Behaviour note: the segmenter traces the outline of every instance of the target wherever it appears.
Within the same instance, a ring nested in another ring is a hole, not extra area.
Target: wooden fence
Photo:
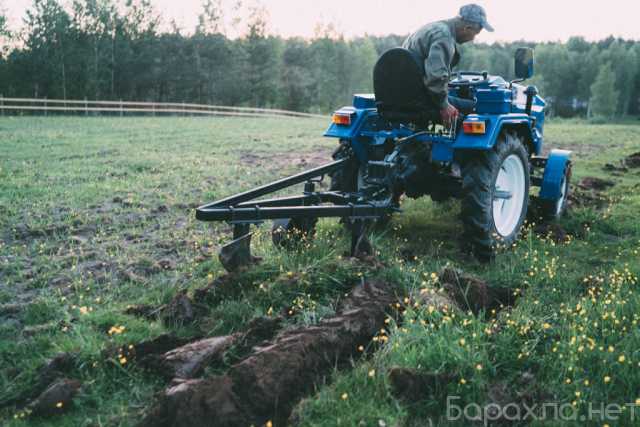
[[[285,117],[318,118],[327,119],[327,116],[276,109],[220,106],[185,103],[162,103],[115,101],[66,100],[48,99],[12,98],[5,98],[0,95],[0,115],[22,113],[32,113],[39,112],[46,116],[50,113],[65,114],[82,114],[86,116],[104,113],[121,116],[132,113],[154,115],[219,116],[254,117]]]

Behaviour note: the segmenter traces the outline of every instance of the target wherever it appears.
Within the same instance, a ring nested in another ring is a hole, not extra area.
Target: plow
[[[383,54],[373,70],[374,95],[354,95],[353,104],[335,111],[325,136],[339,140],[332,161],[316,168],[198,207],[195,218],[202,221],[229,223],[233,228],[233,239],[221,249],[219,257],[224,268],[231,272],[250,265],[257,260],[251,253],[252,228],[272,220],[272,241],[277,248],[297,248],[300,241],[313,238],[318,218],[339,218],[351,234],[351,256],[372,251],[367,235],[373,223],[386,224],[395,213],[401,212],[400,203],[403,197],[416,198],[428,196],[437,203],[452,198],[461,199],[462,240],[464,248],[485,262],[493,259],[499,247],[507,247],[516,241],[522,229],[530,205],[535,203],[544,220],[555,220],[565,213],[571,175],[571,152],[551,149],[549,156],[542,156],[544,136],[545,102],[535,87],[520,84],[533,75],[534,57],[532,48],[519,48],[515,54],[515,80],[509,81],[484,71],[458,71],[449,81],[449,102],[460,111],[460,118],[446,125],[440,124],[439,112],[424,86],[422,65],[407,51],[398,47]],[[267,196],[303,184],[302,195],[271,198]],[[329,191],[318,191],[319,183],[326,179],[330,180]]]

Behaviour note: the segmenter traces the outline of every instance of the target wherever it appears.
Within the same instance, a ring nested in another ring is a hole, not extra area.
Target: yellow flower
[[[604,378],[604,382],[605,384],[610,382],[611,381],[611,377],[609,376],[605,376]]]
[[[635,402],[635,406],[636,405],[640,406],[640,398],[637,398]]]
[[[269,420],[265,425],[265,427],[273,427],[273,424],[271,420]]]
[[[343,393],[341,396],[342,401],[343,400],[347,400],[348,399],[348,395],[347,393]]]
[[[464,385],[468,382],[463,378],[461,378],[460,380],[460,384]]]
[[[476,370],[481,371],[482,371],[483,367],[481,364],[477,364],[476,366]]]
[[[364,346],[360,345],[358,348],[359,353],[360,352],[363,352],[364,350]]]
[[[466,340],[463,338],[462,337],[459,341],[459,343],[462,347],[463,346],[466,344]]]
[[[373,369],[372,369],[368,372],[368,376],[370,377],[374,377],[375,376],[375,372],[377,372]]]
[[[626,359],[624,355],[620,355],[622,356],[619,356],[618,360],[620,363],[624,363]]]
[[[63,402],[57,402],[55,406],[57,407],[55,408],[62,408],[63,406]]]
[[[547,330],[551,328],[551,325],[550,324],[545,322],[542,326],[544,330]]]
[[[126,357],[122,356],[124,357],[120,357],[119,361],[121,365],[125,365],[127,362],[127,361]]]

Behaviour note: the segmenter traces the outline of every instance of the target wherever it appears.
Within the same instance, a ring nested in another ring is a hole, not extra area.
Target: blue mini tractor
[[[400,208],[401,196],[416,198],[428,195],[436,202],[454,197],[462,201],[461,217],[464,227],[463,243],[481,260],[491,260],[498,246],[509,246],[516,240],[527,215],[530,199],[537,203],[541,215],[550,221],[559,217],[565,212],[571,174],[570,151],[552,150],[548,157],[542,157],[544,115],[545,103],[534,87],[518,84],[533,75],[533,50],[526,48],[518,49],[515,56],[516,80],[511,82],[484,72],[460,71],[449,82],[449,101],[461,111],[460,119],[446,128],[439,124],[439,114],[424,87],[422,67],[407,50],[395,48],[382,55],[374,69],[374,95],[356,95],[352,106],[342,108],[334,113],[332,124],[324,135],[340,140],[331,163],[198,208],[197,218],[204,221],[226,221],[234,225],[234,241],[222,248],[219,259],[229,271],[254,261],[250,253],[251,225],[274,219],[273,242],[279,247],[293,247],[302,237],[312,237],[318,217],[341,217],[352,234],[351,254],[369,250],[365,235],[367,226],[375,221],[383,224]],[[305,182],[302,196],[255,200],[268,194]],[[326,176],[332,177],[330,191],[316,191],[315,184]],[[540,187],[538,194],[531,196],[531,186]]]

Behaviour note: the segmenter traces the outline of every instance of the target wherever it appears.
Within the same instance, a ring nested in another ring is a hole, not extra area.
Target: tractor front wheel
[[[539,204],[543,220],[548,221],[555,221],[560,219],[565,213],[567,209],[568,200],[570,192],[570,183],[572,172],[571,163],[568,163],[565,169],[560,186],[560,194],[558,199],[550,201],[546,200],[541,200]]]
[[[530,183],[530,174],[528,152],[521,137],[515,133],[503,132],[491,151],[465,153],[464,158],[461,162],[463,182],[462,217],[464,228],[463,240],[466,247],[472,251],[479,260],[488,261],[493,258],[498,247],[512,245],[518,236],[527,214]]]

